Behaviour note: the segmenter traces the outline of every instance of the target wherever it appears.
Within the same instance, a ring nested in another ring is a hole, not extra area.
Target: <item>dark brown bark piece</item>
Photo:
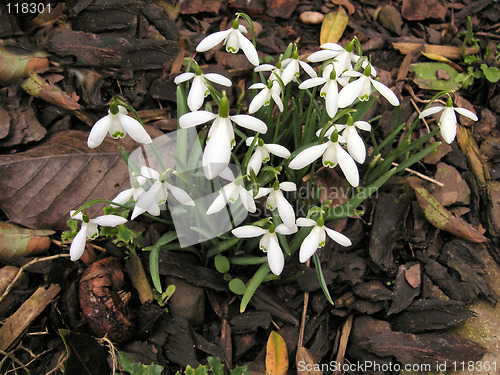
[[[272,317],[270,313],[266,311],[256,311],[254,312],[247,312],[237,315],[228,321],[230,325],[232,333],[246,333],[256,331],[259,326],[265,329],[269,328],[271,323]]]
[[[415,300],[407,309],[393,318],[391,325],[394,330],[411,333],[420,333],[428,331],[452,328],[461,324],[470,317],[474,316],[474,313],[466,308],[464,303],[457,301],[449,301],[429,299],[427,300]]]
[[[168,335],[167,340],[163,348],[166,356],[168,360],[183,367],[189,365],[194,368],[198,367],[199,363],[196,357],[195,348],[195,342],[192,337],[191,329],[188,322],[184,319],[180,318],[172,318],[170,319],[166,319],[163,327]]]
[[[74,30],[92,33],[100,33],[117,30],[128,30],[126,29],[135,30],[137,23],[137,15],[127,10],[121,9],[103,9],[105,10],[94,11],[86,10],[78,14],[73,20],[72,25]]]
[[[393,292],[383,285],[381,281],[370,281],[368,282],[362,282],[354,286],[353,291],[354,294],[361,298],[374,301],[378,301],[391,300],[393,297]]]
[[[408,270],[416,266],[420,263],[411,262],[400,266],[397,273],[395,283],[394,293],[394,297],[391,305],[386,315],[391,315],[400,312],[410,305],[413,300],[420,292],[420,285],[416,288],[410,285],[407,280],[405,274]]]
[[[396,266],[393,260],[393,250],[408,212],[413,195],[407,188],[386,193],[380,193],[377,201],[370,239],[369,250],[370,256],[376,265],[384,271],[396,271]]]

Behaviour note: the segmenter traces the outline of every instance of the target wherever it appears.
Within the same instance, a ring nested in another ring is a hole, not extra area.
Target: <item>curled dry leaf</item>
[[[26,229],[10,223],[0,222],[0,261],[5,263],[16,257],[27,256],[31,256],[45,252],[50,246],[50,240],[48,236],[54,234],[55,232],[51,230],[38,230]]]
[[[415,192],[417,197],[417,201],[423,212],[427,220],[434,226],[458,237],[474,243],[478,243],[487,242],[487,239],[477,230],[473,226],[462,219],[453,215],[432,196],[422,185],[418,179],[410,177],[408,178],[408,182]]]
[[[43,72],[47,70],[50,65],[45,53],[37,52],[31,52],[17,48],[1,46],[0,49],[0,83],[6,85],[19,78],[27,77],[30,72]]]
[[[117,343],[122,342],[130,338],[133,332],[134,325],[130,319],[124,303],[118,294],[124,280],[124,275],[121,267],[120,262],[117,258],[109,257],[93,263],[83,272],[79,286],[79,299],[81,308],[89,326],[97,336],[102,337],[105,335],[112,341]]]

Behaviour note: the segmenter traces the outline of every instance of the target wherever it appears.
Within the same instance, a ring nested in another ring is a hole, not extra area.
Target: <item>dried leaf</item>
[[[421,273],[420,264],[416,264],[416,265],[410,267],[409,269],[405,270],[404,275],[406,280],[411,287],[416,288],[420,287],[421,281]]]
[[[439,45],[433,45],[417,43],[407,42],[396,42],[392,44],[394,48],[398,50],[403,54],[410,54],[416,51],[421,50],[422,52],[436,54],[451,59],[462,59],[462,55],[463,51],[462,47]],[[465,55],[477,54],[480,50],[477,48],[471,48],[469,47],[465,49]]]
[[[403,22],[401,15],[395,7],[391,5],[384,5],[378,13],[377,20],[383,27],[393,32],[398,35],[401,35]]]
[[[315,365],[317,367],[318,362],[314,359],[309,350],[304,347],[299,347],[297,350],[296,359],[297,375],[322,375],[322,371],[315,369]]]
[[[283,338],[277,333],[274,330],[270,335],[267,343],[266,354],[266,375],[285,375],[287,372],[289,366],[287,349],[286,344]]]
[[[320,44],[329,43],[336,43],[340,40],[349,21],[349,17],[342,6],[338,7],[337,11],[328,13],[325,17],[322,24],[320,35]]]
[[[10,155],[0,155],[0,209],[14,222],[30,228],[41,229],[67,229],[66,222],[69,218],[69,211],[78,207],[92,199],[100,198],[111,200],[121,191],[129,185],[129,170],[118,151],[118,145],[123,145],[129,152],[140,146],[128,137],[118,141],[114,141],[107,137],[98,149],[89,149],[86,144],[89,132],[77,131],[66,131],[57,133],[42,144],[28,151]],[[89,208],[88,213],[91,217],[101,213],[102,205],[95,205]],[[152,128],[147,129],[153,138],[155,134]]]
[[[36,230],[26,229],[10,223],[0,222],[0,261],[6,263],[11,259],[16,257],[33,255],[42,253],[48,249],[50,245],[50,240],[48,236],[54,234],[55,232],[51,230]]]
[[[447,63],[452,62],[449,59],[439,54],[437,54],[435,53],[422,51],[421,53],[426,57],[432,60],[440,62],[445,62]]]
[[[16,79],[26,77],[31,72],[43,72],[47,70],[50,65],[45,53],[35,52],[29,52],[24,50],[11,47],[0,47],[0,83],[6,85]]]
[[[355,8],[353,4],[348,0],[330,0],[331,2],[332,3],[336,5],[343,6],[347,9],[349,16],[352,16],[355,12]]]
[[[408,178],[409,183],[416,193],[418,203],[425,215],[428,221],[434,226],[447,232],[471,242],[478,243],[486,242],[488,240],[472,226],[460,218],[458,218],[453,215],[443,206],[423,187],[418,179],[414,178]]]

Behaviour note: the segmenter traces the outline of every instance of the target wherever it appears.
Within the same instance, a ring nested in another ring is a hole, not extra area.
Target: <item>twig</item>
[[[412,99],[410,99],[410,101],[419,115],[421,114],[421,112],[418,107],[414,100]],[[426,127],[428,133],[430,133],[430,128],[425,118],[420,119],[422,120]]]
[[[25,270],[33,264],[41,262],[55,259],[60,258],[70,257],[70,254],[58,254],[56,255],[55,255],[43,258],[36,258],[27,263],[21,267],[19,269],[16,275],[9,284],[2,295],[0,297],[0,302],[2,302],[6,297]]]
[[[117,350],[112,342],[105,336],[104,337],[98,340],[98,341],[101,346],[105,345],[109,348],[109,352],[111,356],[112,362],[112,375],[115,375],[118,362],[118,360],[116,354]]]
[[[422,173],[416,171],[409,168],[405,168],[405,172],[406,171],[415,175],[423,179],[433,183],[441,187],[444,187],[444,184],[434,179],[422,174]],[[392,162],[391,165],[398,167],[399,165],[398,163]]]
[[[309,292],[305,292],[304,295],[304,302],[302,314],[301,319],[299,334],[298,343],[298,348],[302,347],[303,345],[303,341],[305,329],[305,324],[307,315],[307,311],[309,296]],[[310,265],[310,259],[308,259],[305,266],[309,267]]]
[[[353,314],[350,314],[347,319],[342,328],[341,337],[338,352],[337,350],[336,363],[341,365],[344,361],[345,354],[348,341],[352,326],[353,320]],[[338,368],[336,372],[333,374],[340,374],[340,368]]]

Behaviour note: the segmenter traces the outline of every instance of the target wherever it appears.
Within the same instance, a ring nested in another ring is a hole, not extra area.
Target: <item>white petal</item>
[[[174,83],[178,85],[179,84],[188,80],[192,79],[195,75],[195,73],[193,72],[186,72],[179,75],[174,79]]]
[[[202,160],[205,176],[209,179],[213,179],[225,170],[229,163],[231,156],[231,147],[232,137],[224,123],[221,123],[219,127],[212,133],[205,147]]]
[[[198,52],[204,52],[209,50],[217,45],[221,42],[228,36],[232,29],[228,29],[228,30],[216,32],[207,36],[200,42],[196,48],[197,53]]]
[[[101,144],[110,128],[111,124],[111,115],[107,115],[96,122],[92,128],[89,135],[88,139],[87,144],[89,148],[96,148]]]
[[[464,108],[461,108],[453,107],[454,110],[461,115],[469,118],[475,121],[478,121],[478,118],[476,114],[469,110]]]
[[[321,50],[323,51],[318,51],[311,54],[307,59],[311,62],[319,62],[327,60],[332,58],[336,56],[337,53],[334,52],[330,50]]]
[[[216,118],[218,116],[215,114],[207,111],[199,110],[201,111],[190,112],[183,115],[179,118],[179,126],[182,128],[187,128],[199,125],[207,122]]]
[[[255,66],[259,66],[259,61],[258,54],[252,42],[240,33],[238,33],[238,38],[240,45],[240,46],[248,60]]]
[[[327,88],[326,97],[326,107],[328,115],[332,118],[335,116],[338,110],[338,94],[339,96],[338,86],[336,82],[334,81],[330,81],[330,83]]]
[[[439,124],[441,129],[441,133],[443,140],[450,145],[453,141],[456,135],[457,122],[454,110],[450,107],[444,108],[444,110],[440,118],[440,122]]]
[[[357,187],[359,184],[359,173],[356,165],[354,161],[350,155],[338,144],[336,146],[337,160],[345,176],[348,181],[353,187]]]
[[[308,89],[312,87],[318,86],[325,83],[326,81],[326,79],[321,77],[314,77],[316,78],[311,78],[304,81],[298,86],[300,90],[301,89]]]
[[[317,73],[315,71],[310,65],[303,61],[299,60],[298,61],[299,64],[305,72],[311,77],[317,77]]]
[[[286,85],[294,79],[296,74],[298,74],[299,70],[298,65],[298,60],[294,59],[290,59],[289,63],[288,64],[285,69],[284,69],[281,77],[284,84]]]
[[[172,194],[181,204],[185,205],[194,206],[194,202],[188,194],[188,193],[178,187],[168,183],[165,183],[168,189]]]
[[[82,227],[73,240],[70,247],[70,257],[72,261],[75,261],[79,259],[83,254],[85,250],[86,238],[87,240],[86,231],[86,226],[82,223]]]
[[[275,232],[284,235],[289,235],[297,232],[298,230],[297,226],[295,224],[291,226],[287,226],[286,224],[280,224],[275,228]]]
[[[265,234],[269,232],[265,229],[252,225],[246,225],[233,229],[231,232],[233,235],[239,238],[251,238],[260,236]]]
[[[400,101],[399,100],[392,90],[390,90],[387,86],[376,80],[370,78],[370,80],[372,84],[378,92],[388,100],[390,104],[394,106],[398,106],[400,105]]]
[[[262,153],[260,149],[258,148],[257,148],[252,156],[249,161],[247,167],[247,174],[250,174],[250,170],[253,169],[256,175],[259,173],[263,161],[262,157]]]
[[[227,198],[223,191],[216,198],[207,210],[206,215],[210,215],[217,212],[221,211],[227,203]]]
[[[281,145],[275,144],[265,144],[264,147],[268,152],[282,158],[289,158],[291,154],[289,150],[285,147]]]
[[[296,191],[297,189],[296,184],[292,182],[286,181],[281,183],[280,182],[279,188],[284,191],[290,192],[291,191]]]
[[[253,213],[256,211],[256,207],[255,202],[252,195],[252,192],[245,190],[247,189],[242,188],[240,191],[240,198],[243,204],[243,205],[248,212]]]
[[[364,85],[364,81],[362,77],[345,86],[339,93],[338,98],[338,108],[344,108],[352,104],[359,95]]]
[[[289,164],[289,167],[296,170],[301,169],[310,164],[324,153],[328,146],[328,143],[323,143],[325,144],[315,145],[304,150],[297,155],[295,157]]]
[[[135,119],[129,116],[125,115],[119,115],[121,124],[130,137],[136,141],[136,142],[144,144],[148,144],[152,142],[151,138],[143,126]]]
[[[267,71],[271,71],[275,69],[275,66],[274,66],[270,64],[262,64],[254,68],[254,71],[257,72]]]
[[[250,114],[252,114],[258,111],[262,106],[266,105],[266,103],[269,104],[270,91],[265,88],[261,91],[254,97],[249,105],[248,112]]]
[[[119,193],[112,201],[113,202],[124,205],[126,203],[133,197],[133,190],[134,189],[130,188]],[[112,205],[114,207],[118,207],[113,205]]]
[[[267,87],[267,85],[263,83],[256,83],[252,84],[252,85],[247,88],[249,89],[263,89]]]
[[[79,212],[75,215],[74,216],[75,210],[71,210],[70,213],[70,217],[71,219],[83,221],[83,213],[81,211]]]
[[[275,275],[280,275],[284,267],[284,257],[277,238],[275,234],[269,234],[269,240],[267,249],[267,253],[268,263],[271,270]]]
[[[151,206],[155,203],[155,197],[158,192],[162,187],[161,181],[156,181],[149,189],[149,190],[139,196],[134,208],[133,212],[131,216],[131,220],[132,220],[139,215],[149,210]]]
[[[278,107],[281,113],[284,109],[283,103],[280,96],[279,92],[274,91],[276,90],[271,90],[271,95],[275,103]]]
[[[276,201],[279,215],[281,219],[284,224],[292,228],[295,224],[295,213],[293,208],[290,203],[286,200],[282,194],[281,193],[277,195],[277,197]]]
[[[361,164],[364,163],[366,155],[366,148],[364,143],[362,139],[357,132],[354,126],[348,126],[343,134],[345,136],[347,143],[347,148],[349,153],[354,160]]]
[[[328,49],[339,53],[345,51],[343,47],[337,43],[327,42],[328,43],[324,43],[319,47],[323,49]]]
[[[325,226],[324,225],[324,229],[330,238],[339,244],[346,247],[351,246],[352,244],[351,240],[346,236]]]
[[[299,253],[299,259],[301,263],[305,263],[316,251],[318,248],[320,241],[321,228],[315,226],[311,232],[304,240],[301,245]]]
[[[318,223],[312,219],[308,218],[298,218],[296,222],[297,225],[303,227],[309,227],[314,226]]]
[[[267,132],[267,128],[266,124],[262,121],[252,116],[246,115],[232,115],[234,116],[230,116],[230,119],[240,126],[254,131],[259,133],[264,134]]]
[[[150,178],[151,179],[158,180],[160,176],[160,173],[150,167],[142,166],[141,169],[141,175],[144,177]]]
[[[359,129],[366,131],[371,131],[371,126],[368,122],[364,121],[355,121],[353,125]]]
[[[428,116],[432,115],[441,111],[443,110],[447,107],[441,106],[435,106],[426,109],[420,113],[419,118],[421,119]]]
[[[187,103],[190,110],[194,112],[199,110],[202,106],[204,101],[205,95],[208,89],[202,77],[197,75],[193,80],[192,85],[188,94]]]
[[[113,227],[123,224],[127,222],[127,219],[123,217],[116,215],[103,215],[90,220],[90,222],[96,224],[100,226]]]
[[[256,194],[255,199],[256,199],[260,198],[267,195],[274,189],[269,188],[265,188],[261,187],[262,188],[259,188],[257,195]]]
[[[232,81],[226,77],[216,73],[205,73],[207,74],[203,74],[204,78],[205,78],[210,81],[223,86],[229,87],[232,85]]]

